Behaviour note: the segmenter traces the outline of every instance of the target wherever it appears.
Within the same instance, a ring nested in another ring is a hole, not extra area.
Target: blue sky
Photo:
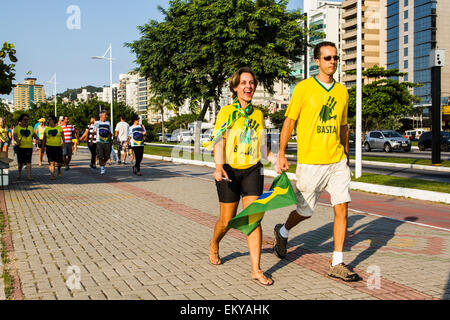
[[[16,64],[16,82],[23,82],[27,71],[32,71],[32,77],[38,78],[38,83],[45,84],[46,96],[53,95],[53,85],[43,83],[52,79],[53,74],[57,73],[57,93],[63,92],[68,88],[77,88],[87,85],[101,86],[109,84],[109,62],[105,60],[92,60],[90,56],[103,56],[111,41],[113,49],[113,82],[118,82],[119,74],[126,73],[135,67],[135,55],[122,45],[126,42],[131,42],[140,38],[137,26],[142,25],[152,19],[161,20],[162,16],[156,6],[168,7],[168,0],[130,0],[126,1],[96,0],[44,0],[38,1],[27,0],[23,1],[2,1],[0,25],[1,35],[0,40],[1,44],[6,41],[15,44],[19,61]],[[66,26],[68,21],[74,26],[73,11],[67,13],[68,8],[73,5],[77,6],[80,11],[80,29],[70,29]],[[304,0],[290,0],[288,10],[301,9]],[[12,93],[8,96],[0,96],[12,100]]]

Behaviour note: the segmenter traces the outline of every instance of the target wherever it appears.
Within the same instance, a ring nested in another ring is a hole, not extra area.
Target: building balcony
[[[347,60],[356,59],[357,53],[355,52],[353,53],[347,54],[343,54],[342,60]]]
[[[356,68],[356,63],[352,64],[346,64],[342,66],[342,71],[344,72],[352,70],[355,70]]]
[[[346,19],[350,18],[354,16],[356,17],[357,12],[357,8],[355,6],[355,8],[347,10],[343,9],[342,18],[342,19]]]
[[[344,40],[358,36],[357,35],[357,31],[356,29],[353,31],[347,32],[343,32],[342,35],[342,39]]]
[[[357,4],[357,0],[346,0],[342,2],[342,8],[344,9],[352,6],[356,6]]]
[[[344,43],[342,46],[342,50],[346,50],[354,48],[356,48],[357,44],[357,43],[358,42],[354,41],[349,43]]]

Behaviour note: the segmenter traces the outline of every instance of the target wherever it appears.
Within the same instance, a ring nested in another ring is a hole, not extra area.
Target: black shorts
[[[38,143],[38,148],[42,149],[43,145],[43,140],[39,140],[37,141]]]
[[[17,156],[17,160],[18,164],[30,164],[31,162],[33,150],[32,148],[18,148]]]
[[[259,196],[263,193],[264,177],[262,170],[263,166],[259,161],[259,163],[247,169],[235,169],[225,163],[224,168],[226,171],[231,182],[223,181],[216,181],[216,185],[219,198],[219,202],[227,203],[231,203],[239,201],[241,196],[243,197],[248,196]]]
[[[59,163],[57,164],[62,164],[63,162],[63,151],[61,146],[48,146],[47,144],[46,149],[46,153],[48,160],[49,164],[51,162]]]

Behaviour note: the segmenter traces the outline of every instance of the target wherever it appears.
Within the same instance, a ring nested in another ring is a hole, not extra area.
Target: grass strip
[[[3,266],[3,271],[1,277],[4,283],[4,288],[6,299],[10,299],[13,289],[13,278],[9,272],[7,265],[9,262],[8,253],[6,247],[5,240],[4,242],[5,230],[6,226],[4,213],[0,210],[0,239],[1,249],[0,254],[1,258],[1,262]]]

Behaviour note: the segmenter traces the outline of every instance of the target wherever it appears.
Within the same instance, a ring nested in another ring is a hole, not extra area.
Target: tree
[[[162,142],[165,142],[165,132],[166,130],[164,126],[164,111],[167,110],[178,110],[178,109],[175,104],[168,102],[164,99],[164,97],[157,95],[153,95],[150,99],[150,103],[149,107],[153,110],[151,111],[160,112],[161,116],[161,136]]]
[[[14,48],[14,44],[10,43],[4,42],[3,47],[0,51],[0,94],[10,94],[13,86],[12,82],[15,80],[15,63],[19,60],[15,57],[16,51]],[[8,57],[12,64],[7,64],[3,61]]]
[[[171,0],[167,10],[158,7],[165,16],[164,21],[158,22],[153,20],[143,26],[138,26],[141,36],[139,40],[126,44],[136,55],[139,72],[148,78],[154,91],[168,101],[180,106],[187,100],[197,101],[203,104],[199,114],[195,140],[195,150],[198,154],[200,150],[199,138],[201,122],[213,101],[218,105],[221,91],[226,81],[239,67],[247,66],[253,69],[259,82],[272,94],[274,80],[282,79],[292,83],[295,79],[291,74],[291,62],[298,62],[303,54],[305,37],[300,11],[288,12],[286,8],[288,0]]]
[[[390,128],[395,127],[393,120],[409,113],[412,109],[414,103],[421,100],[412,94],[409,89],[422,86],[421,84],[406,82],[400,82],[393,78],[405,76],[407,73],[400,73],[398,69],[391,69],[387,70],[382,67],[375,66],[362,72],[368,79],[373,81],[368,84],[362,86],[362,121],[363,131],[367,131],[374,128],[379,129],[385,126]],[[349,104],[348,115],[349,119],[355,118],[356,110],[356,87],[354,86],[349,91]],[[347,72],[354,75],[357,72]]]

